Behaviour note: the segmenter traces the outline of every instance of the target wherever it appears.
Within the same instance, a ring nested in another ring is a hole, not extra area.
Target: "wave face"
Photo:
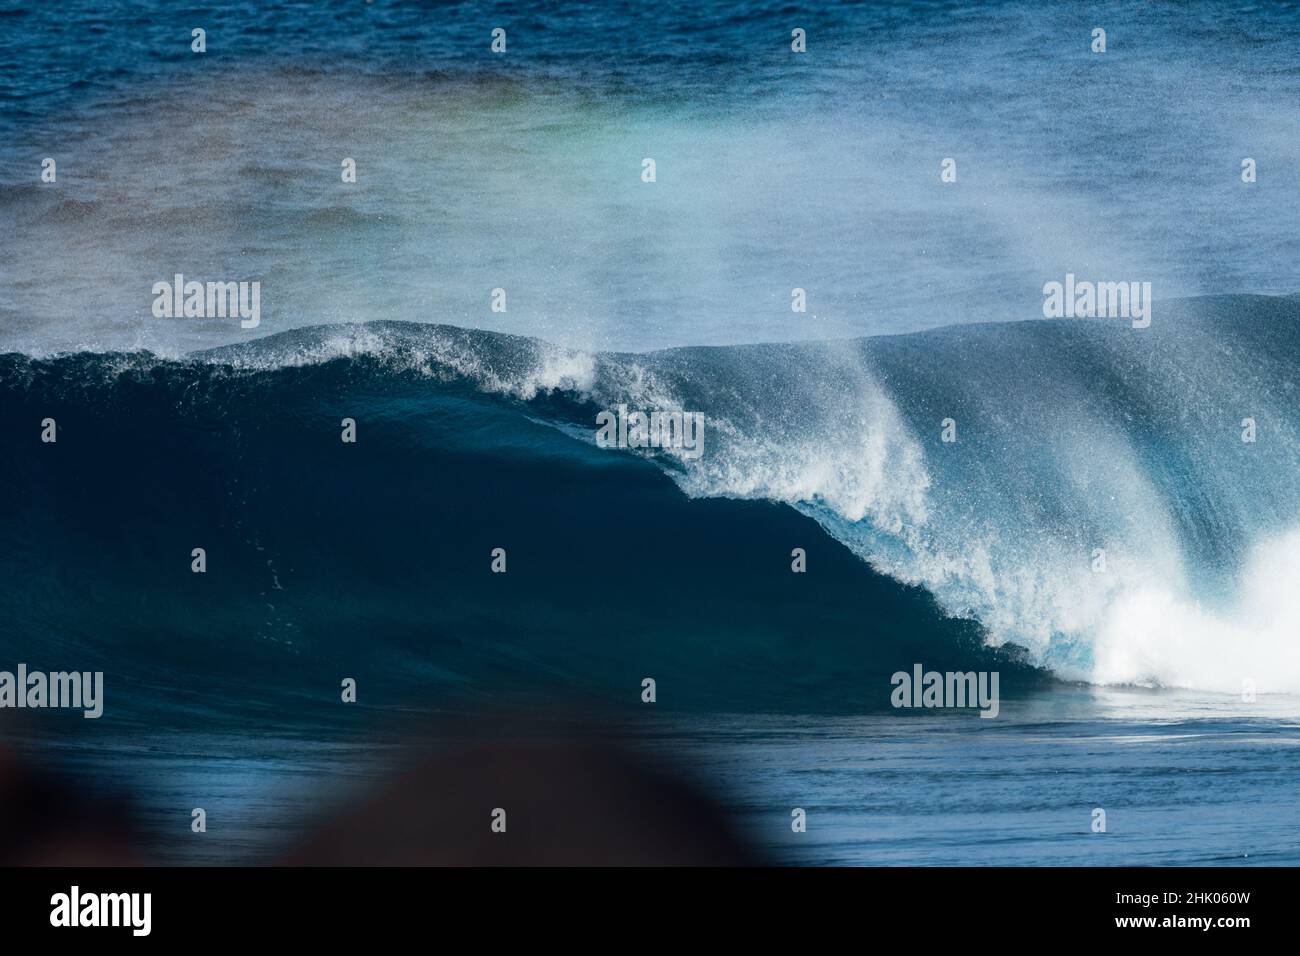
[[[1294,644],[1300,609],[1290,584],[1300,563],[1300,392],[1297,388],[1298,302],[1294,299],[1224,296],[1166,307],[1160,324],[1145,330],[1067,321],[975,326],[809,347],[765,347],[674,351],[651,356],[645,364],[644,404],[703,409],[714,424],[714,452],[675,475],[690,495],[772,499],[796,506],[879,571],[930,590],[949,614],[977,618],[994,644],[1014,642],[1063,676],[1102,682],[1184,687],[1239,693],[1247,680],[1261,690],[1300,690],[1300,658]],[[595,387],[609,401],[627,389],[617,382]],[[941,422],[955,422],[957,442],[944,443]],[[1256,441],[1242,440],[1251,419]]]
[[[208,676],[193,706],[218,708],[224,681],[284,686],[286,674],[352,674],[412,695],[432,685],[467,690],[552,680],[601,692],[659,674],[697,707],[864,707],[861,683],[918,661],[950,667],[1025,660],[1067,678],[1239,692],[1248,679],[1262,692],[1300,690],[1294,574],[1300,570],[1300,419],[1296,374],[1300,301],[1226,296],[1165,305],[1149,330],[1073,320],[973,326],[829,343],[686,348],[645,354],[587,353],[502,334],[404,322],[307,328],[171,361],[144,353],[0,358],[6,459],[0,608],[15,625],[4,652],[85,669],[88,654],[142,687],[170,687],[180,666]],[[618,405],[704,413],[704,455],[595,448],[595,414]],[[41,444],[38,423],[48,415],[60,424],[57,444]],[[790,574],[790,548],[808,549],[810,573]],[[487,572],[492,548],[507,548],[509,573]],[[190,573],[190,549],[207,548],[209,572]],[[356,445],[338,440],[342,417],[358,421]],[[942,441],[943,420],[955,420],[957,442]],[[1242,442],[1245,418],[1254,419],[1258,440]]]

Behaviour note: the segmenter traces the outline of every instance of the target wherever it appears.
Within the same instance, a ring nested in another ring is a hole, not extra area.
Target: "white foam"
[[[1207,610],[1173,588],[1154,586],[1137,587],[1119,596],[1110,606],[1094,640],[1093,680],[1099,683],[1126,683],[1205,690],[1242,694],[1244,681],[1253,681],[1258,693],[1300,692],[1300,551],[1300,526],[1256,547],[1240,577],[1241,589],[1231,607],[1216,612]]]

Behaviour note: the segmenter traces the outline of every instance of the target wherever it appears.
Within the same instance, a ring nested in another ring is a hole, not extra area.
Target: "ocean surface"
[[[1289,694],[1247,707],[1217,696],[1126,689],[1059,688],[1007,704],[996,720],[940,713],[914,717],[724,714],[640,718],[640,750],[672,761],[694,777],[766,862],[788,865],[1057,866],[1294,866],[1300,855],[1300,812],[1296,807],[1297,697]],[[72,773],[96,781],[96,794],[126,796],[150,840],[146,858],[172,864],[259,864],[273,862],[316,823],[404,759],[401,742],[318,726],[285,732],[138,731],[110,752],[68,735],[43,751]],[[208,811],[209,831],[200,837],[189,833],[189,808],[197,801]],[[807,810],[807,832],[792,833],[790,809]],[[1093,810],[1106,810],[1106,833],[1092,832]]]
[[[557,344],[600,350],[838,338],[1040,316],[1042,284],[1065,274],[1151,281],[1157,298],[1226,293],[1297,293],[1300,172],[1292,158],[1300,132],[1295,5],[1154,2],[1060,5],[1031,2],[790,5],[785,2],[536,4],[381,2],[320,4],[240,2],[205,8],[155,2],[0,3],[0,210],[7,232],[0,277],[0,351],[149,349],[169,356],[250,336],[230,322],[154,320],[151,283],[174,276],[263,282],[261,334],[332,322],[424,321],[535,335]],[[58,160],[58,182],[36,189],[42,158]],[[191,29],[207,29],[207,53],[191,53]],[[807,290],[807,313],[791,313],[791,288]],[[807,54],[790,52],[793,28],[807,31]],[[1107,29],[1107,52],[1090,52],[1093,28]],[[507,312],[490,310],[491,289],[507,289]],[[491,31],[507,30],[507,52],[491,54]],[[957,160],[957,182],[939,182],[944,158]],[[657,182],[640,181],[642,159],[656,159]],[[342,159],[356,159],[357,183],[342,183]],[[1241,161],[1257,161],[1257,183],[1241,182]]]
[[[1104,4],[1079,12],[1027,3],[786,6],[782,4],[439,5],[379,3],[0,6],[0,668],[104,670],[105,718],[0,711],[0,738],[106,792],[129,794],[154,858],[176,863],[272,861],[322,811],[405,758],[409,726],[517,705],[584,719],[690,771],[771,861],[806,864],[1289,864],[1300,862],[1300,331],[1295,8]],[[1000,716],[892,709],[890,674],[914,666],[1001,673]],[[1154,284],[1152,324],[1042,318],[1042,285],[1066,275]],[[702,456],[597,448],[596,414],[618,406],[703,413]],[[154,317],[152,285],[180,272],[192,280],[261,281],[261,322]],[[190,834],[193,806],[209,809],[209,833]],[[357,679],[358,703],[339,703],[340,678]],[[207,29],[208,53],[190,53],[191,28]],[[790,53],[791,28],[807,29],[808,53]],[[790,832],[790,808],[808,810],[808,832]],[[1107,53],[1089,52],[1092,27],[1107,29]],[[45,156],[57,158],[58,182],[39,182]],[[1241,182],[1241,158],[1258,161],[1258,182]],[[957,182],[939,182],[943,158],[957,159]],[[495,26],[507,29],[507,53],[489,51]],[[493,549],[507,550],[508,573],[490,572]],[[791,574],[792,549],[805,549],[808,573]],[[640,701],[643,677],[657,680],[656,704]],[[357,160],[358,182],[341,182],[342,159]],[[807,290],[808,312],[790,311],[794,287]],[[357,422],[357,443],[339,441],[343,418]],[[193,548],[206,549],[207,573],[191,573]],[[43,419],[57,420],[58,442],[40,441]]]

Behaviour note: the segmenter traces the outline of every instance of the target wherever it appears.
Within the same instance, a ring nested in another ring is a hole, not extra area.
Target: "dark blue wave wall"
[[[311,712],[335,705],[342,676],[358,679],[362,704],[423,707],[539,695],[564,709],[590,700],[638,707],[641,678],[656,678],[661,707],[712,710],[869,710],[888,701],[888,674],[918,661],[941,668],[987,666],[976,624],[944,619],[926,594],[878,575],[804,516],[770,503],[688,499],[651,463],[586,445],[532,419],[543,407],[481,393],[465,382],[434,383],[363,357],[236,375],[221,366],[84,355],[36,361],[11,355],[0,360],[0,428],[7,462],[0,494],[0,662],[106,671],[110,713],[167,714],[177,721]],[[793,547],[808,550],[809,573],[790,572]],[[39,422],[57,419],[58,442],[41,443]],[[358,421],[357,444],[340,441],[340,420]],[[507,549],[507,573],[490,573],[490,552]],[[207,573],[189,570],[195,546],[207,549]]]

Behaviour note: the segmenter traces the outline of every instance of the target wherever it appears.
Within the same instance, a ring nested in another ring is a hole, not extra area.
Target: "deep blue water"
[[[811,716],[736,714],[637,717],[638,750],[670,760],[695,776],[766,862],[799,865],[1293,866],[1300,857],[1300,813],[1295,802],[1297,728],[1294,696],[1247,708],[1219,698],[1183,693],[1061,688],[1008,703],[993,722],[969,715]],[[128,794],[149,837],[148,858],[173,863],[253,863],[274,861],[324,815],[353,799],[405,756],[401,740],[316,727],[257,734],[139,729],[128,746],[106,750],[69,737],[44,752],[75,772],[97,781],[100,794]],[[202,837],[190,834],[188,808],[203,804],[211,827]],[[807,832],[792,833],[790,810],[807,811]],[[1106,810],[1106,832],[1092,832],[1093,812]]]
[[[1297,378],[1296,8],[1280,5],[816,4],[451,4],[4,4],[0,9],[0,665],[106,671],[106,718],[0,713],[0,739],[133,797],[154,855],[171,862],[271,860],[326,805],[363,786],[406,751],[397,725],[525,703],[631,729],[637,745],[692,769],[770,859],[802,863],[1297,863],[1300,604],[1300,382]],[[892,711],[889,675],[917,664],[1001,672],[999,718]],[[595,414],[622,404],[703,412],[708,446],[699,460],[595,448]],[[1041,319],[1042,286],[1067,274],[1154,284],[1153,325]],[[174,276],[262,282],[262,323],[153,317],[153,283]],[[204,804],[213,818],[206,840],[191,839],[187,812]],[[338,703],[340,677],[358,679],[359,703]],[[643,676],[659,681],[653,709],[638,700]],[[338,441],[343,417],[359,422],[357,445]],[[193,547],[208,549],[208,573],[189,572]],[[809,810],[808,833],[789,831],[794,806]],[[58,420],[58,443],[38,441],[43,418]],[[509,573],[488,570],[495,547],[508,549]],[[807,550],[809,573],[790,573],[794,547]],[[207,29],[207,53],[190,52],[192,28]],[[57,183],[39,182],[44,157],[57,159]],[[792,28],[807,30],[808,53],[790,51]],[[1088,50],[1095,26],[1108,30],[1105,54]],[[1108,810],[1107,834],[1089,832],[1096,807]],[[791,312],[791,289],[807,290],[808,312]],[[495,26],[508,31],[507,53],[489,50]],[[957,182],[939,181],[943,158],[957,159]],[[341,182],[342,159],[356,159],[358,182]],[[1242,158],[1257,161],[1258,181],[1241,182]]]
[[[0,359],[0,426],[8,441],[0,594],[4,660],[106,672],[107,720],[28,720],[19,733],[70,767],[135,793],[159,856],[176,861],[269,860],[320,811],[402,754],[394,723],[542,700],[555,713],[613,714],[639,746],[694,770],[771,859],[815,863],[1292,862],[1298,704],[1288,567],[1297,494],[1291,372],[1297,303],[1260,297],[1183,302],[1175,323],[1146,334],[1081,321],[969,327],[843,343],[589,354],[491,333],[406,324],[306,329],[176,362],[141,353]],[[594,413],[618,400],[705,410],[707,453],[697,460],[595,448]],[[997,720],[891,710],[889,675],[918,663],[937,670],[998,670],[1003,701]],[[178,804],[205,806],[223,826],[200,844],[175,829]],[[1271,437],[1243,459],[1233,398],[1248,402]],[[941,408],[961,408],[962,442],[950,448],[928,424]],[[1111,453],[1085,462],[1059,436],[1082,434]],[[791,806],[803,806],[817,825],[796,839],[783,827]],[[1110,573],[1095,575],[1088,559],[1097,540],[1113,553]],[[358,679],[359,704],[338,703],[340,677]],[[57,444],[35,439],[42,415],[59,421]],[[1173,387],[1204,397],[1191,408],[1165,404]],[[1104,838],[1087,830],[1094,806],[1111,814]],[[338,441],[343,416],[358,420],[358,444]],[[207,548],[209,571],[190,573],[191,547]],[[790,573],[791,548],[807,550],[810,572]],[[659,682],[653,709],[638,698],[645,675]],[[508,573],[489,571],[493,548],[508,549]],[[1050,382],[1008,371],[1053,365]],[[1251,362],[1224,357],[1224,334]]]

